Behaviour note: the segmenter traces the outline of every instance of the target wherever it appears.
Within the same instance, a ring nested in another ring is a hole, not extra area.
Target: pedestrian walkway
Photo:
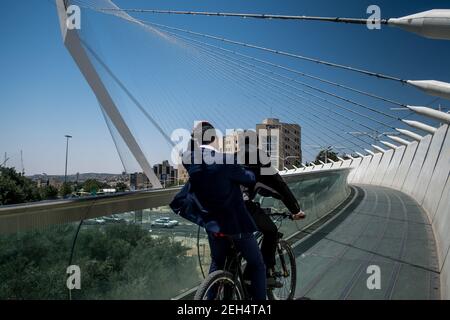
[[[412,198],[398,191],[386,188],[366,185],[356,185],[354,201],[347,206],[343,211],[295,246],[294,250],[297,257],[297,283],[296,296],[314,299],[439,299],[439,278],[436,248],[433,232],[425,212]],[[367,281],[373,272],[369,274],[367,270],[369,266],[380,271],[380,289],[368,290]]]

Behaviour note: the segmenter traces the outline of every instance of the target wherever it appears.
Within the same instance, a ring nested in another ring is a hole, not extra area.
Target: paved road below
[[[357,191],[355,199],[348,209],[336,216],[313,234],[307,237],[294,248],[297,258],[298,277],[296,295],[313,299],[439,299],[439,278],[435,242],[431,226],[423,209],[412,199],[403,193],[387,188],[363,185],[354,186]],[[367,286],[368,277],[367,268],[372,265],[380,267],[381,289],[369,290]]]

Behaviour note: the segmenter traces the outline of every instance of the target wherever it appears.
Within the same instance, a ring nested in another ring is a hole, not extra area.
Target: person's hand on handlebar
[[[306,216],[306,215],[301,209],[298,213],[291,215],[292,220],[300,220],[305,218]]]

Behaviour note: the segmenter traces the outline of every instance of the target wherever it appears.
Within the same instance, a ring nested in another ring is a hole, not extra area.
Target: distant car
[[[97,224],[105,224],[106,222],[106,220],[102,218],[96,218],[95,221]]]
[[[124,219],[113,216],[109,216],[111,217],[104,217],[103,219],[108,223],[122,223],[127,222]]]
[[[93,219],[89,219],[84,221],[84,224],[89,225],[102,225],[106,224],[106,220],[102,218],[95,218]]]
[[[158,226],[168,228],[174,227],[180,223],[176,220],[172,220],[168,217],[165,217],[157,219],[150,224],[153,226]]]

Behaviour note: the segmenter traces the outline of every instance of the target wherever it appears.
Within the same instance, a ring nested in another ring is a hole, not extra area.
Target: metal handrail
[[[14,233],[44,227],[51,225],[68,223],[115,214],[150,208],[154,208],[168,205],[175,195],[182,188],[180,186],[170,188],[151,190],[135,191],[116,194],[73,199],[45,201],[12,205],[0,206],[0,234]],[[291,174],[279,173],[285,176],[287,181],[294,179],[309,179],[311,176],[318,177],[332,173],[330,172],[350,170],[346,168],[341,168],[323,171],[303,172]]]

